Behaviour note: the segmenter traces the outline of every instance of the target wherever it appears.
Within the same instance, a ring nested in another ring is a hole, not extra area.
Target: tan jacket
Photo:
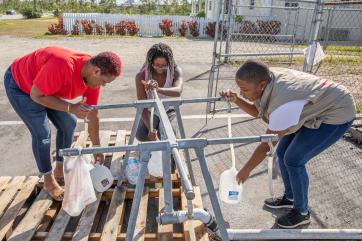
[[[271,113],[280,106],[288,102],[296,100],[306,100],[309,102],[305,105],[301,114],[299,124],[288,128],[288,134],[296,132],[303,126],[313,129],[319,128],[322,123],[331,124],[343,124],[352,120],[356,117],[356,109],[354,100],[350,92],[342,85],[307,73],[285,68],[270,68],[272,76],[272,80],[266,87],[260,100],[254,102],[259,112],[259,117],[263,117],[268,120]]]

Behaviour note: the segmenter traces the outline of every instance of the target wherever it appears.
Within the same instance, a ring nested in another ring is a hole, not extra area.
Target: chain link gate
[[[213,58],[209,79],[208,96],[217,96],[219,91],[228,88],[237,89],[234,79],[235,72],[242,63],[248,58],[253,58],[265,62],[270,66],[281,66],[313,73],[319,76],[324,77],[345,85],[355,96],[358,110],[361,111],[362,101],[362,67],[361,63],[362,57],[362,1],[356,2],[326,3],[320,0],[314,1],[230,0],[220,1],[220,12],[215,34]],[[227,107],[222,103],[208,105],[208,112],[222,111]],[[319,45],[323,47],[324,57],[317,61]],[[306,55],[306,49],[309,45],[310,53]]]

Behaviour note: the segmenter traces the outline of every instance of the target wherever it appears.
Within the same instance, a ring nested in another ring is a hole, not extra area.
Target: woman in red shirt
[[[72,142],[74,130],[76,126],[76,117],[83,118],[87,117],[89,124],[88,130],[93,146],[100,145],[99,130],[99,119],[97,110],[89,110],[88,105],[97,105],[100,97],[101,87],[113,81],[121,72],[121,60],[117,55],[111,52],[103,52],[93,57],[61,47],[46,47],[35,51],[15,60],[5,73],[4,82],[7,95],[13,108],[29,129],[32,137],[32,148],[39,171],[44,177],[44,188],[55,200],[62,201],[64,191],[55,178],[63,178],[63,158],[58,155],[58,149],[69,148]],[[49,124],[49,119],[57,129],[56,144],[56,168],[52,171],[50,150],[51,134]],[[73,104],[67,101],[81,96],[83,101]],[[103,162],[103,155],[95,155],[96,161]]]

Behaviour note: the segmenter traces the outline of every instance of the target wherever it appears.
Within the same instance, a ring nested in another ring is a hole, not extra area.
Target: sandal
[[[52,188],[53,189],[48,190],[44,187],[43,186],[43,190],[49,194],[55,201],[59,201],[59,202],[63,201],[64,195],[64,190],[61,188],[58,189],[56,186]]]
[[[64,186],[65,185],[64,176],[54,176],[55,180],[57,181],[60,186]]]

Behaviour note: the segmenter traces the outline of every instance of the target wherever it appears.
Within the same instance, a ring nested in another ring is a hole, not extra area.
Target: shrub
[[[48,28],[49,33],[54,34],[63,34],[63,35],[67,34],[67,31],[64,29],[63,18],[58,18],[58,23],[56,24],[51,24]]]
[[[210,22],[209,21],[208,26],[205,27],[205,30],[206,34],[213,38],[215,37],[216,26],[216,22]],[[219,23],[219,37],[220,39],[221,28],[224,27],[223,30],[223,34],[225,35],[223,35],[225,38],[227,31],[225,25],[223,27],[221,23]]]
[[[170,36],[172,36],[174,32],[173,29],[173,21],[170,19],[166,19],[168,18],[164,19],[163,19],[161,23],[160,22],[159,27],[163,35]]]
[[[96,23],[95,25],[96,33],[99,35],[103,35],[105,32],[105,28],[101,25]]]
[[[114,30],[114,25],[106,22],[105,24],[105,28],[106,34],[113,35],[115,31]]]
[[[198,12],[196,16],[200,18],[205,18],[206,14],[205,15],[205,11],[202,11]]]
[[[181,36],[186,36],[187,28],[188,30],[187,23],[185,20],[182,20],[182,21],[179,28],[178,29],[179,32]]]
[[[213,38],[215,37],[215,34],[216,22],[208,22],[208,24],[205,28],[205,31],[207,35]]]
[[[199,36],[199,31],[198,22],[195,20],[192,20],[188,21],[188,24],[190,32],[193,37],[195,37]]]
[[[72,25],[72,29],[71,33],[74,35],[79,35],[80,33],[80,25],[79,20],[76,20],[74,24]]]
[[[53,12],[54,17],[58,17],[62,15],[62,13],[60,9],[58,8],[56,8]]]
[[[128,21],[124,20],[122,21],[121,21],[115,25],[115,30],[116,34],[122,35],[126,35],[127,33],[127,27]]]
[[[127,26],[127,30],[128,34],[132,36],[136,35],[139,31],[139,27],[136,25],[134,21],[128,21]]]
[[[26,18],[29,19],[36,18],[40,18],[42,15],[42,11],[40,9],[36,9],[28,7],[26,8],[25,8],[21,10],[21,14]]]
[[[84,31],[86,35],[90,35],[92,34],[95,27],[95,21],[93,20],[89,21],[89,20],[82,19],[84,20],[81,20],[81,23]]]

